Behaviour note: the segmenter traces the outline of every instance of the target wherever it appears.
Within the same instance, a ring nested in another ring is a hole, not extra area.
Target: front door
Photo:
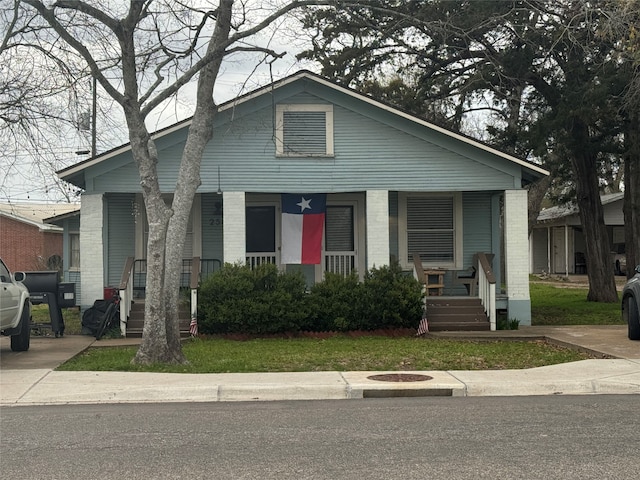
[[[553,227],[553,272],[557,274],[563,273],[566,274],[566,254],[566,250],[565,227]]]

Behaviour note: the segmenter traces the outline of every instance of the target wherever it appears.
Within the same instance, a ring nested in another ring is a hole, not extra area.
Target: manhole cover
[[[427,381],[432,379],[433,377],[427,375],[417,374],[411,374],[398,373],[394,374],[384,374],[372,375],[366,378],[373,380],[378,381],[395,382],[414,382]]]

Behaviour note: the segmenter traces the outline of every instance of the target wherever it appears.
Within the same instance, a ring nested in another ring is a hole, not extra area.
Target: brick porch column
[[[80,252],[81,285],[80,289],[81,297],[80,301],[82,310],[91,307],[95,300],[104,298],[105,275],[104,270],[104,242],[103,235],[104,213],[103,194],[83,194],[81,198],[80,233]]]
[[[223,192],[223,263],[238,263],[245,264],[246,260],[246,207],[245,192]]]
[[[380,267],[385,265],[389,265],[390,257],[389,226],[389,196],[387,190],[368,190],[366,193],[366,239],[367,269],[369,270],[373,267]]]
[[[527,218],[527,190],[506,190],[504,196],[504,238],[505,260],[505,280],[508,298],[508,319],[518,319],[521,325],[531,325],[531,306],[529,290],[529,263],[529,248]]]

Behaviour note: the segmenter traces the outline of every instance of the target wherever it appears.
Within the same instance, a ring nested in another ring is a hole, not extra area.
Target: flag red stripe
[[[302,243],[301,264],[321,264],[321,257],[322,243],[325,214],[321,213],[322,214],[307,214],[303,215]]]

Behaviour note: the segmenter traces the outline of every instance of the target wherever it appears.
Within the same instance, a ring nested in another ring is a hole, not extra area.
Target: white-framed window
[[[277,209],[275,204],[262,204],[260,205],[248,205],[245,207],[246,213],[246,244],[245,249],[247,253],[267,253],[275,255],[276,250],[277,218]]]
[[[264,263],[272,263],[278,265],[280,260],[280,217],[281,211],[279,201],[269,195],[259,195],[247,200],[245,208],[246,215],[245,244],[246,260],[248,265],[252,268]]]
[[[406,268],[411,268],[413,264],[413,253],[419,253],[424,266],[452,269],[462,269],[462,252],[463,248],[462,239],[462,202],[460,193],[434,194],[410,193],[400,193],[398,209],[399,217],[399,252],[401,265]]]
[[[344,275],[348,275],[358,270],[357,241],[357,203],[353,201],[328,201],[326,206],[323,254],[323,271]]]
[[[79,232],[69,232],[69,270],[80,271],[80,236]]]
[[[282,104],[276,106],[276,126],[275,130],[276,148],[276,155],[295,157],[322,156],[334,156],[333,129],[333,105],[325,104]]]
[[[338,251],[351,252],[355,251],[355,204],[335,205],[329,204],[326,206],[325,223],[325,238],[324,249],[328,252]]]

